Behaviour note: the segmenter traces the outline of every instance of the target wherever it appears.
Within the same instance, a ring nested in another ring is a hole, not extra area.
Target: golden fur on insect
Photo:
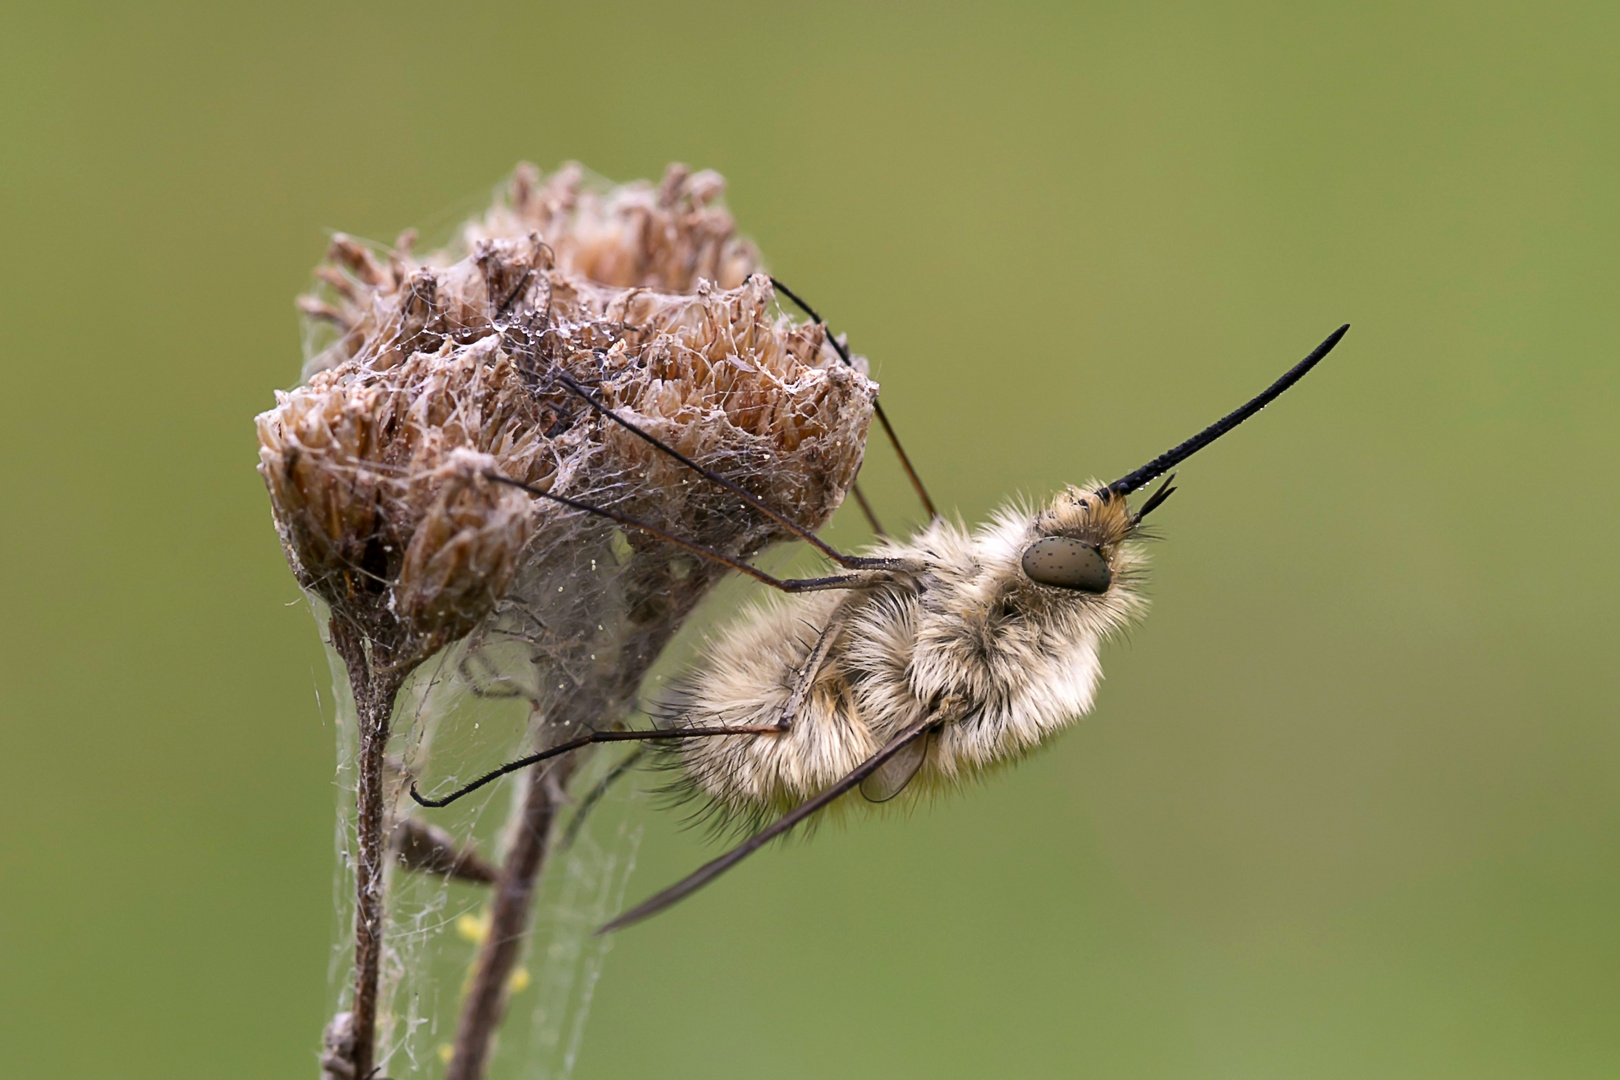
[[[906,542],[883,541],[870,554],[918,560],[925,568],[861,590],[801,594],[761,604],[717,638],[664,706],[660,727],[692,728],[769,724],[781,716],[824,628],[836,633],[789,731],[683,740],[663,747],[664,762],[681,772],[672,792],[697,801],[722,825],[754,825],[792,808],[841,779],[948,697],[962,702],[959,713],[928,738],[925,756],[907,792],[938,790],[1027,753],[1090,709],[1101,674],[1098,651],[1102,641],[1146,611],[1140,588],[1144,563],[1136,519],[1123,497],[1099,495],[1100,482],[1063,491],[1038,511],[1009,506],[976,532],[940,519]],[[1097,546],[1113,576],[1106,592],[1089,593],[1037,584],[1023,572],[1020,559],[1032,543],[1046,536],[1067,536]]]

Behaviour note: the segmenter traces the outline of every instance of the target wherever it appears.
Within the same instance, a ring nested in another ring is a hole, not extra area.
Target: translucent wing
[[[860,784],[860,792],[867,801],[874,803],[887,802],[901,793],[918,773],[926,757],[930,739],[926,736],[907,743]]]

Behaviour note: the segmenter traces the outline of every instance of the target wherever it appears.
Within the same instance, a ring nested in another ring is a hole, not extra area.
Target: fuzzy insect
[[[908,789],[948,787],[1029,753],[1090,710],[1101,674],[1099,650],[1104,640],[1142,614],[1142,520],[1174,491],[1169,478],[1134,511],[1126,498],[1258,412],[1313,368],[1349,330],[1346,324],[1255,398],[1198,434],[1114,482],[1070,487],[1039,508],[1011,506],[973,533],[938,516],[908,541],[884,539],[860,557],[838,552],[730,482],[696,464],[604,407],[564,374],[558,378],[592,408],[754,505],[821,550],[843,570],[820,578],[781,579],[619,513],[490,475],[541,497],[642,530],[750,575],[787,595],[733,624],[680,683],[651,731],[597,731],[505,765],[440,800],[412,794],[424,806],[441,806],[510,772],[593,743],[654,740],[681,777],[680,788],[723,820],[768,826],[686,878],[608,923],[599,932],[616,930],[664,910],[855,788],[870,803],[884,803]],[[815,312],[777,282],[777,288],[821,322]],[[905,465],[926,506],[933,507],[907,461]]]

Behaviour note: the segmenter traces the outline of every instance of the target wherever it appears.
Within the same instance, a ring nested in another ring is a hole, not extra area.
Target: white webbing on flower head
[[[492,473],[624,511],[742,559],[787,536],[783,528],[588,410],[547,375],[561,368],[617,412],[814,530],[839,506],[859,467],[876,387],[828,346],[823,328],[780,315],[755,253],[718,202],[719,177],[672,166],[662,182],[596,190],[571,166],[546,179],[523,167],[498,205],[464,230],[461,249],[417,256],[406,241],[382,252],[340,236],[319,275],[327,291],[301,306],[337,333],[307,364],[308,379],[259,418],[261,465],[286,553],[301,583],[400,672],[422,666],[399,700],[404,756],[390,766],[388,815],[404,816],[403,771],[447,777],[586,728],[610,728],[625,719],[648,667],[721,572],[678,548],[488,481]],[[379,1053],[418,1057],[435,990],[426,943],[446,915],[444,887],[395,872],[389,890],[410,903],[387,911]],[[501,840],[482,824],[487,797],[434,821],[492,853]],[[517,719],[489,695],[515,695]],[[340,855],[347,859],[353,841],[340,829]]]

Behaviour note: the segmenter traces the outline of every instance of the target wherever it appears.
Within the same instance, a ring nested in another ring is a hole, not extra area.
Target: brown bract
[[[465,229],[462,249],[417,257],[406,239],[382,254],[340,235],[319,272],[326,292],[300,300],[305,313],[335,326],[336,340],[310,364],[308,379],[258,418],[261,467],[287,558],[300,582],[405,665],[468,633],[502,601],[527,560],[560,551],[574,531],[602,525],[488,478],[493,473],[646,519],[669,532],[743,557],[786,535],[782,527],[591,409],[556,378],[560,371],[595,391],[603,404],[766,501],[806,528],[821,526],[840,502],[858,470],[876,388],[861,372],[840,364],[820,325],[795,323],[775,309],[772,287],[718,199],[720,177],[672,166],[661,184],[593,190],[573,166],[544,181],[528,166],[519,168],[506,197]],[[671,560],[667,546],[627,533],[632,549]]]

